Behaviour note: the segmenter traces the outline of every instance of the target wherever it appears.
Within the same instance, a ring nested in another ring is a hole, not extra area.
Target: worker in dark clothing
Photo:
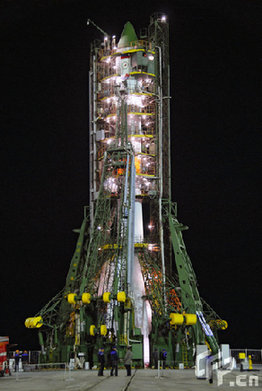
[[[163,369],[167,368],[166,367],[167,352],[164,348],[162,351],[162,357],[163,365]]]
[[[15,359],[15,372],[18,372],[19,370],[19,366],[20,354],[19,350],[16,350],[15,353],[14,357]]]
[[[99,349],[98,356],[98,360],[100,365],[98,373],[98,376],[103,376],[103,372],[105,364],[104,348],[100,348],[102,349]]]
[[[25,349],[22,354],[22,359],[23,369],[25,369],[25,365],[28,364],[29,356],[27,351]]]
[[[113,376],[115,371],[115,376],[118,376],[118,355],[116,347],[114,346],[110,352],[111,367],[111,371],[110,375]]]
[[[131,376],[131,369],[132,357],[133,355],[131,350],[131,346],[128,346],[127,349],[127,351],[124,358],[124,364],[126,368],[127,372],[127,376]]]
[[[159,368],[158,367],[159,353],[157,348],[155,348],[153,354],[153,360],[155,369]]]

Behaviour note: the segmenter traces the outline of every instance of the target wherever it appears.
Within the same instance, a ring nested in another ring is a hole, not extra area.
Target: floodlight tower
[[[170,106],[169,28],[166,16],[162,14],[153,14],[150,19],[150,24],[138,37],[131,23],[126,23],[119,41],[107,34],[93,22],[89,20],[104,36],[103,40],[94,42],[91,47],[89,81],[89,121],[90,169],[89,173],[90,199],[89,206],[86,210],[64,289],[34,317],[26,320],[27,327],[40,329],[40,342],[44,355],[52,360],[67,359],[72,351],[91,362],[96,361],[97,348],[103,344],[108,350],[113,343],[118,346],[120,358],[124,356],[125,346],[132,345],[134,362],[148,366],[152,360],[152,349],[167,349],[169,363],[191,365],[197,344],[208,343],[213,353],[218,351],[217,339],[213,331],[227,326],[199,296],[195,274],[184,244],[181,232],[187,228],[178,222],[176,214],[176,205],[171,202],[170,137]]]

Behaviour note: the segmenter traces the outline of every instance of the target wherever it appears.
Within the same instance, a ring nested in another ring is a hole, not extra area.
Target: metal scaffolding
[[[65,288],[34,317],[26,319],[26,327],[38,328],[43,360],[68,360],[70,354],[82,354],[87,362],[93,363],[97,362],[97,349],[103,345],[108,351],[113,344],[118,346],[120,359],[127,345],[132,345],[134,362],[138,365],[150,365],[153,349],[167,349],[169,361],[189,366],[193,365],[196,345],[207,343],[213,353],[218,351],[216,330],[226,328],[227,324],[200,298],[195,274],[182,237],[182,231],[187,228],[177,221],[176,205],[171,202],[170,110],[169,27],[166,17],[162,14],[153,14],[150,19],[150,23],[139,40],[131,23],[127,22],[118,43],[90,20],[92,24],[105,34],[104,40],[92,43],[90,54],[89,91],[90,197],[89,207],[85,209],[85,214],[66,281]]]

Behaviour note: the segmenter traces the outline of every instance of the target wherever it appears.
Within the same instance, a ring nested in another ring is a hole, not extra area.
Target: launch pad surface
[[[203,391],[218,388],[217,377],[215,373],[213,384],[209,384],[208,380],[202,380],[196,379],[194,369],[180,370],[172,370],[167,369],[158,373],[158,370],[146,369],[133,370],[131,378],[126,376],[126,371],[121,369],[119,373],[118,377],[111,377],[109,370],[105,370],[103,377],[97,377],[97,370],[87,371],[81,370],[68,372],[62,371],[28,372],[18,374],[14,373],[10,376],[1,378],[0,381],[2,391],[64,391],[68,390],[81,391],[134,391],[138,390],[149,391],[172,391],[170,390],[182,391],[186,390]],[[237,369],[227,374],[224,370],[223,379],[223,384],[219,386],[219,391],[234,390],[240,388],[236,383],[239,376],[243,376],[240,381],[242,383],[241,388],[244,391],[252,389],[260,388],[262,384],[262,375],[261,371],[241,372]],[[257,376],[258,380],[258,386],[249,384],[249,381],[252,376]]]

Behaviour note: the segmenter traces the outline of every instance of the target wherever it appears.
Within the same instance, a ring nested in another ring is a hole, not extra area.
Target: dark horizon
[[[200,294],[222,318],[228,321],[229,329],[219,333],[220,341],[236,348],[262,348],[262,320],[258,304],[261,290],[260,231],[261,223],[259,206],[261,115],[262,7],[261,2],[248,0],[208,1],[198,0],[163,2],[160,9],[156,1],[148,9],[145,3],[132,7],[116,1],[100,10],[95,3],[87,4],[85,0],[43,1],[13,1],[2,2],[1,29],[4,69],[3,73],[2,134],[3,175],[1,196],[2,216],[1,248],[3,256],[1,294],[3,306],[0,335],[10,335],[10,344],[17,343],[20,348],[37,348],[37,331],[25,329],[24,319],[35,315],[64,285],[77,237],[72,230],[81,226],[84,205],[88,205],[88,75],[90,42],[102,36],[94,27],[85,25],[88,17],[109,34],[120,36],[125,22],[130,21],[139,35],[139,28],[147,26],[151,13],[159,11],[166,13],[170,25],[171,97],[172,200],[178,202],[178,220],[191,228],[183,237],[198,280]]]

